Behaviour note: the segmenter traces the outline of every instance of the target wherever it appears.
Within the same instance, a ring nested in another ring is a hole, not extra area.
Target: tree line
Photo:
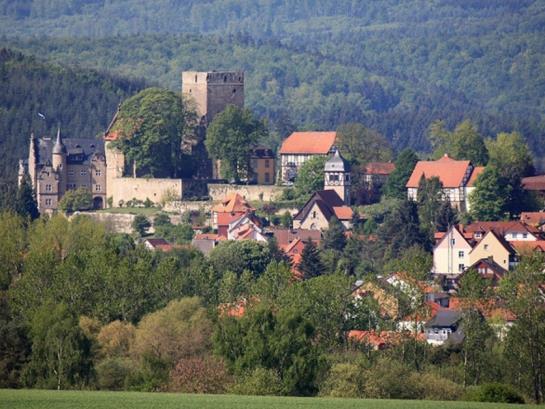
[[[355,277],[348,267],[351,259],[359,258],[363,251],[353,251],[360,234],[347,239],[334,224],[326,235],[318,253],[308,244],[299,267],[304,273],[304,281],[294,281],[289,262],[272,241],[267,244],[248,241],[222,243],[207,257],[186,246],[169,253],[151,252],[136,244],[131,236],[108,233],[104,227],[81,215],[69,221],[61,215],[31,221],[11,213],[0,215],[1,305],[0,384],[4,387],[36,387],[60,389],[85,388],[191,392],[433,399],[489,399],[489,388],[497,388],[510,399],[542,401],[545,387],[540,376],[544,367],[542,341],[544,311],[538,288],[545,262],[541,254],[528,255],[504,281],[498,291],[491,291],[478,274],[468,274],[462,287],[464,344],[433,348],[415,340],[410,333],[401,333],[399,343],[383,351],[375,351],[369,344],[352,343],[346,336],[348,330],[394,330],[397,319],[423,308],[398,293],[400,317],[386,317],[372,297],[356,302],[350,295]],[[484,300],[500,300],[518,317],[511,329],[501,338],[494,329],[497,323],[485,320],[478,305]],[[428,260],[406,241],[404,249],[392,249],[392,259],[400,262],[384,269],[389,272],[401,267],[416,279],[421,278]],[[373,272],[366,270],[367,280],[373,280]]]

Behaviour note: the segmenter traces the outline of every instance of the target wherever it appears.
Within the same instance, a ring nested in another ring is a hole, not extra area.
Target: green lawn
[[[446,409],[513,408],[524,406],[520,405],[487,404],[468,402],[401,401],[391,400],[369,400],[306,398],[255,397],[224,395],[194,395],[155,393],[119,392],[89,392],[67,391],[19,390],[0,390],[0,409],[127,409],[225,409],[238,408],[247,409],[251,408],[276,409],[320,408],[357,409],[430,409],[435,408]]]

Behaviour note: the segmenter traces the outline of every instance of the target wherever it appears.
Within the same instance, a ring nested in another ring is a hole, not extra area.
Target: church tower
[[[62,140],[60,129],[60,126],[58,129],[56,140],[52,150],[52,167],[57,173],[59,177],[59,197],[63,196],[66,190],[67,180],[67,150]]]
[[[335,190],[342,200],[348,205],[350,205],[350,194],[351,186],[350,171],[348,163],[341,155],[337,148],[333,146],[333,155],[328,160],[325,165],[324,172],[324,190]]]

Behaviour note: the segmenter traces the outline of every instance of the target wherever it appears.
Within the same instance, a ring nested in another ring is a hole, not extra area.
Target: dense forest
[[[4,48],[0,54],[0,151],[3,159],[0,168],[0,180],[13,183],[17,172],[17,160],[28,154],[28,143],[31,131],[38,136],[53,136],[59,123],[65,136],[94,138],[106,128],[118,104],[128,96],[144,87],[143,81],[133,81],[95,71],[72,68],[55,64],[48,64]],[[38,114],[45,116],[44,120]]]
[[[444,119],[450,128],[464,119],[472,119],[485,135],[494,135],[500,130],[518,130],[526,137],[538,158],[544,154],[540,138],[545,129],[544,32],[545,5],[538,1],[500,1],[466,0],[454,3],[446,1],[398,0],[358,2],[345,0],[271,1],[156,1],[152,9],[142,1],[27,1],[0,1],[1,29],[5,44],[63,63],[74,62],[86,67],[105,69],[131,77],[142,77],[173,90],[180,90],[180,71],[187,69],[244,69],[247,73],[247,105],[259,115],[269,119],[278,140],[296,127],[330,129],[347,122],[360,122],[385,134],[397,149],[410,146],[422,151],[428,150],[427,129],[432,120]]]

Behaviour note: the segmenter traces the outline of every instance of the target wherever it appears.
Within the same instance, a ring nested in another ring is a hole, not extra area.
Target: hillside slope
[[[28,142],[31,132],[35,132],[36,136],[53,135],[59,123],[65,136],[93,138],[105,129],[120,101],[144,87],[143,81],[132,81],[86,69],[68,68],[60,65],[41,62],[35,59],[7,49],[1,49],[0,54],[0,127],[0,151],[2,159],[0,166],[0,182],[14,182],[17,171],[17,160],[28,154]],[[45,121],[37,114],[45,115]]]

